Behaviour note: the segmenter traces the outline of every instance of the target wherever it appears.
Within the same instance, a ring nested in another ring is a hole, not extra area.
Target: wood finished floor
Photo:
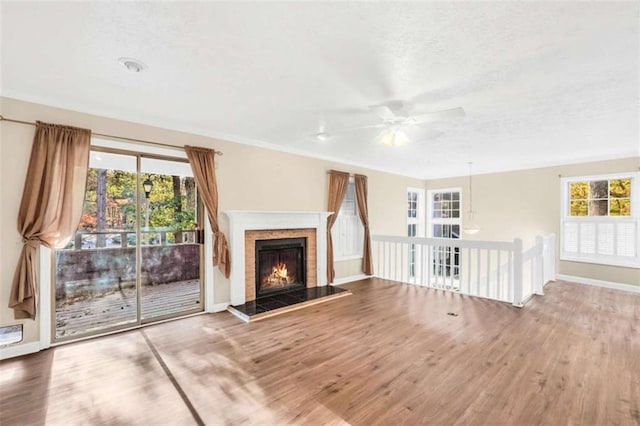
[[[268,425],[291,424],[349,424],[360,425],[387,424],[455,424],[640,425],[640,295],[562,282],[549,283],[546,296],[533,299],[523,310],[501,303],[380,280],[368,280],[346,285],[354,295],[247,325],[228,313],[198,316],[98,339],[67,345],[3,363],[0,367],[0,421],[1,425],[26,424],[245,424]]]

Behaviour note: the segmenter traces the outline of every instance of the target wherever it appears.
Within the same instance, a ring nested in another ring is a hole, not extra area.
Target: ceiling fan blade
[[[414,116],[409,119],[410,123],[417,124],[429,123],[439,121],[456,119],[464,117],[466,115],[464,110],[461,106],[456,108],[453,108]]]
[[[396,119],[396,115],[388,105],[375,105],[373,106],[369,106],[369,110],[374,113],[384,121],[392,121]]]
[[[312,136],[323,141],[331,138],[331,137],[346,133],[362,130],[380,128],[384,128],[389,127],[385,124],[376,124],[374,125],[361,126],[357,127],[340,129],[332,130],[330,132],[324,131],[320,131],[310,136]]]
[[[360,130],[366,129],[381,128],[387,127],[387,125],[383,123],[379,124],[376,124],[372,125],[362,126],[351,128],[341,129],[335,130],[330,133],[334,134],[345,133]]]
[[[424,129],[424,131],[420,132],[422,137],[420,138],[423,139],[432,140],[440,137],[445,134],[444,132],[439,130],[428,127],[428,128]]]

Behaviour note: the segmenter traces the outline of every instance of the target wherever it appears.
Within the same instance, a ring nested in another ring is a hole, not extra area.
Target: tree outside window
[[[623,179],[600,180],[572,182],[569,184],[570,194],[570,216],[631,216],[631,178],[621,178]]]

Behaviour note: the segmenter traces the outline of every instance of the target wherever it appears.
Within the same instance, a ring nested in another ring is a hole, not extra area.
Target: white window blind
[[[639,195],[638,182],[639,173],[633,173],[562,179],[561,259],[631,267],[640,267],[640,218],[638,202]]]
[[[610,255],[615,255],[614,239],[614,235],[615,225],[611,223],[604,223],[598,225],[597,238],[598,236],[597,245],[599,254]]]
[[[638,239],[639,235],[637,222],[635,223],[620,223],[616,224],[616,229],[615,238],[617,239],[616,252],[619,256],[632,257],[638,257]]]
[[[331,230],[335,260],[345,260],[353,258],[359,258],[363,256],[364,228],[358,215],[354,179],[350,178],[346,193],[335,223]]]

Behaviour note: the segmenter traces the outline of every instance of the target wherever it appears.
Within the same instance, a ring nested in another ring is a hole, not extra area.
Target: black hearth
[[[269,296],[278,293],[306,288],[306,238],[287,238],[285,239],[257,240],[255,244],[256,274],[256,299]]]

